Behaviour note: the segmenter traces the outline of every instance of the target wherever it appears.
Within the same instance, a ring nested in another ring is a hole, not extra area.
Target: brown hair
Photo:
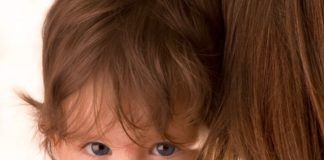
[[[240,0],[230,1],[223,0],[223,10],[226,32],[226,37],[223,66],[224,70],[224,91],[219,113],[215,115],[210,135],[203,154],[203,159],[219,159],[292,160],[319,160],[324,158],[324,0],[309,0],[305,1],[291,0]]]
[[[44,146],[50,155],[54,139],[63,139],[71,135],[67,121],[68,117],[63,106],[63,101],[73,94],[79,91],[90,80],[94,82],[93,88],[98,96],[105,90],[105,83],[111,82],[115,100],[115,112],[126,127],[135,128],[139,127],[125,113],[128,106],[133,110],[140,106],[140,110],[148,110],[149,117],[160,132],[164,134],[169,121],[174,113],[175,107],[184,106],[189,123],[202,123],[201,115],[214,108],[211,100],[214,95],[211,88],[218,89],[217,77],[220,66],[219,61],[223,58],[216,53],[221,53],[221,48],[216,50],[217,46],[213,43],[216,33],[210,29],[216,24],[208,15],[212,15],[213,2],[205,1],[158,0],[56,0],[47,15],[43,32],[43,66],[44,102],[37,102],[30,97],[24,96],[25,100],[37,109],[37,114],[39,130],[45,135]],[[93,105],[93,112],[83,112],[74,104],[71,112],[76,111],[74,121],[80,123],[77,118],[88,116],[85,114],[98,114],[101,110],[100,106]],[[101,95],[93,99],[105,99]],[[132,104],[132,102],[142,102],[146,104]],[[78,124],[78,128],[83,124]]]

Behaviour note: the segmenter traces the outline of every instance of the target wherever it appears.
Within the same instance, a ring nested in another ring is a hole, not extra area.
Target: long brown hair
[[[185,107],[184,111],[187,118],[187,123],[192,124],[202,123],[202,116],[212,105],[211,100],[214,95],[211,88],[217,89],[217,72],[220,67],[221,54],[217,56],[218,52],[223,53],[221,48],[216,50],[217,46],[213,42],[213,36],[217,34],[210,29],[215,26],[214,19],[209,16],[213,14],[213,1],[194,1],[174,0],[170,1],[156,0],[56,0],[47,15],[43,32],[43,66],[44,102],[37,102],[27,95],[23,96],[26,101],[37,109],[37,119],[40,132],[45,135],[44,146],[51,156],[53,141],[60,140],[73,135],[74,131],[68,128],[84,128],[84,123],[80,119],[103,111],[102,105],[94,105],[92,112],[86,112],[76,104],[72,106],[72,110],[67,113],[63,105],[64,101],[71,95],[80,91],[85,84],[92,80],[95,95],[93,104],[100,103],[104,97],[106,83],[112,82],[113,97],[116,101],[115,112],[125,127],[136,128],[140,127],[128,116],[127,110],[147,110],[149,119],[153,121],[154,125],[160,133],[165,134],[168,123],[178,106]],[[75,115],[71,123],[67,123],[70,115]],[[132,102],[143,102],[143,104],[137,104]],[[94,120],[92,127],[96,125]]]
[[[320,160],[324,158],[324,0],[223,0],[223,13],[226,31],[226,38],[223,67],[224,71],[224,79],[223,83],[224,89],[220,112],[215,116],[209,139],[204,151],[205,159],[209,160],[214,159],[279,160]]]

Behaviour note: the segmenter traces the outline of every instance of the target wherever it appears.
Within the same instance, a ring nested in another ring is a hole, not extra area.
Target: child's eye
[[[85,147],[85,151],[86,149],[87,153],[93,156],[99,156],[110,155],[112,151],[111,150],[109,147],[104,144],[97,142],[90,142],[92,143],[88,143]]]
[[[155,155],[162,156],[170,156],[174,154],[177,150],[177,147],[176,149],[175,145],[168,143],[159,143],[155,145],[154,145],[152,153]]]

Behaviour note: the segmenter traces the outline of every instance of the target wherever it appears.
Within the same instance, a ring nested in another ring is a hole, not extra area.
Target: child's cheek
[[[155,160],[194,160],[198,159],[196,158],[199,152],[195,150],[188,150],[186,151],[180,151],[173,156],[169,157],[158,157],[160,158]]]

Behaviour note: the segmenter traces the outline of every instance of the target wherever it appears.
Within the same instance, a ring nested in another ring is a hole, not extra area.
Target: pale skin
[[[181,114],[174,116],[173,120],[170,123],[167,132],[176,142],[182,144],[174,144],[167,140],[162,138],[161,134],[157,132],[153,125],[149,125],[151,121],[146,118],[145,113],[139,114],[138,124],[143,124],[143,129],[134,135],[132,131],[126,132],[131,134],[131,136],[136,135],[135,138],[136,143],[127,135],[121,124],[111,112],[105,112],[100,119],[104,122],[101,124],[107,124],[102,136],[98,136],[98,132],[94,129],[89,132],[80,132],[81,136],[74,138],[63,140],[54,147],[54,156],[56,160],[195,160],[197,155],[198,154],[207,132],[202,125],[184,125],[184,119]],[[87,99],[81,103],[86,106],[90,106],[92,99]],[[65,104],[70,105],[73,101],[78,100],[72,97]],[[84,97],[93,97],[89,95],[89,87],[85,93]],[[79,128],[87,123],[82,124],[77,124]],[[91,116],[86,119],[92,120]],[[78,120],[77,122],[84,122]],[[83,135],[86,133],[90,135]],[[108,101],[112,102],[114,101],[110,100]],[[89,102],[88,104],[83,102]]]
[[[176,145],[164,140],[158,138],[154,138],[155,135],[151,135],[144,137],[150,140],[144,143],[146,144],[141,143],[142,147],[136,144],[126,135],[124,130],[120,125],[116,125],[111,128],[103,138],[99,139],[78,139],[71,141],[63,143],[56,148],[56,155],[58,160],[124,160],[194,160],[199,150],[198,148],[181,148]],[[101,156],[101,150],[103,154]],[[180,135],[185,133],[181,133]]]

